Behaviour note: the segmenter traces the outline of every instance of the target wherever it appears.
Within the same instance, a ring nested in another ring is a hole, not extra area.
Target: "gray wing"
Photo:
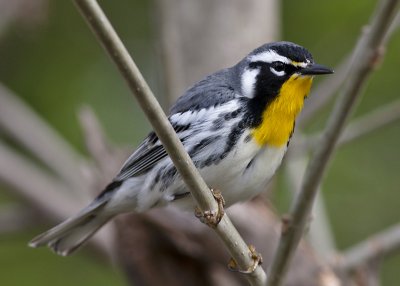
[[[158,138],[154,132],[151,132],[145,140],[135,151],[127,160],[124,164],[119,173],[114,180],[118,181],[126,179],[130,177],[138,176],[142,174],[146,171],[150,169],[158,162],[167,156],[166,152],[162,145],[158,142]]]
[[[182,142],[185,146],[185,136],[190,135],[190,130],[194,130],[197,124],[205,119],[194,115],[198,111],[222,104],[234,98],[238,95],[230,84],[230,69],[225,69],[207,77],[190,88],[184,95],[179,98],[171,109],[171,115],[176,114],[173,120],[169,118],[174,128]],[[114,181],[121,181],[130,177],[138,176],[149,170],[168,155],[163,146],[154,132],[152,132],[130,157],[125,163]],[[190,110],[190,117],[183,123],[179,117],[179,113],[184,113]]]
[[[149,170],[160,161],[168,155],[165,149],[155,133],[156,132],[151,132],[148,136],[135,151],[127,160],[124,164],[119,173],[113,181],[120,181],[126,179],[130,177],[139,176]],[[183,131],[187,130],[189,126],[179,125],[173,125],[174,128],[182,142],[184,142]]]
[[[236,96],[235,88],[233,78],[234,75],[231,67],[228,69],[224,69],[209,76],[197,83],[185,92],[175,103],[170,110],[171,114],[181,113],[188,111],[196,111],[214,106],[220,105],[232,99]]]

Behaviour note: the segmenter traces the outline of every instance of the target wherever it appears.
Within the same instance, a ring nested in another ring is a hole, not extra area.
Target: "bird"
[[[291,42],[282,41],[264,44],[248,54],[234,66],[220,70],[207,76],[188,89],[171,107],[168,119],[199,172],[209,187],[220,190],[227,206],[249,199],[262,192],[280,165],[289,145],[295,126],[295,121],[310,91],[314,76],[334,73],[331,68],[315,63],[311,53],[303,47]],[[48,246],[56,253],[63,256],[69,255],[78,249],[106,223],[118,214],[129,212],[144,212],[152,208],[172,205],[184,210],[193,210],[196,205],[189,191],[155,132],[153,130],[129,157],[115,177],[94,200],[74,216],[31,240],[29,246],[33,247]]]

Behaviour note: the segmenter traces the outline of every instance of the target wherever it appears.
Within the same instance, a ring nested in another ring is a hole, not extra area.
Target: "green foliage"
[[[125,285],[122,275],[115,271],[112,266],[97,261],[91,256],[86,255],[84,250],[82,254],[72,256],[67,258],[58,256],[51,253],[46,249],[39,250],[25,247],[27,241],[40,231],[39,228],[25,233],[6,236],[2,236],[0,246],[0,264],[2,269],[1,284],[13,286],[26,285],[102,285]]]

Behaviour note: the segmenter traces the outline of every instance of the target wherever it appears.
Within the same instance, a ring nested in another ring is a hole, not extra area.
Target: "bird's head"
[[[324,66],[315,63],[310,52],[303,47],[290,42],[273,42],[275,43],[266,44],[256,49],[247,56],[240,64],[241,88],[243,95],[251,98],[257,95],[270,97],[272,99],[280,94],[283,89],[295,89],[303,95],[307,96],[314,75],[327,74],[333,73],[333,70]]]

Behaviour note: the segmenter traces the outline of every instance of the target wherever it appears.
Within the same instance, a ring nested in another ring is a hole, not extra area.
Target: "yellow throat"
[[[294,127],[295,118],[302,109],[305,97],[307,97],[311,87],[312,81],[312,76],[303,76],[296,74],[294,74],[283,84],[277,97],[267,106],[262,115],[262,121],[260,125],[252,130],[252,136],[259,145],[268,145],[276,147],[279,147],[287,143]]]

